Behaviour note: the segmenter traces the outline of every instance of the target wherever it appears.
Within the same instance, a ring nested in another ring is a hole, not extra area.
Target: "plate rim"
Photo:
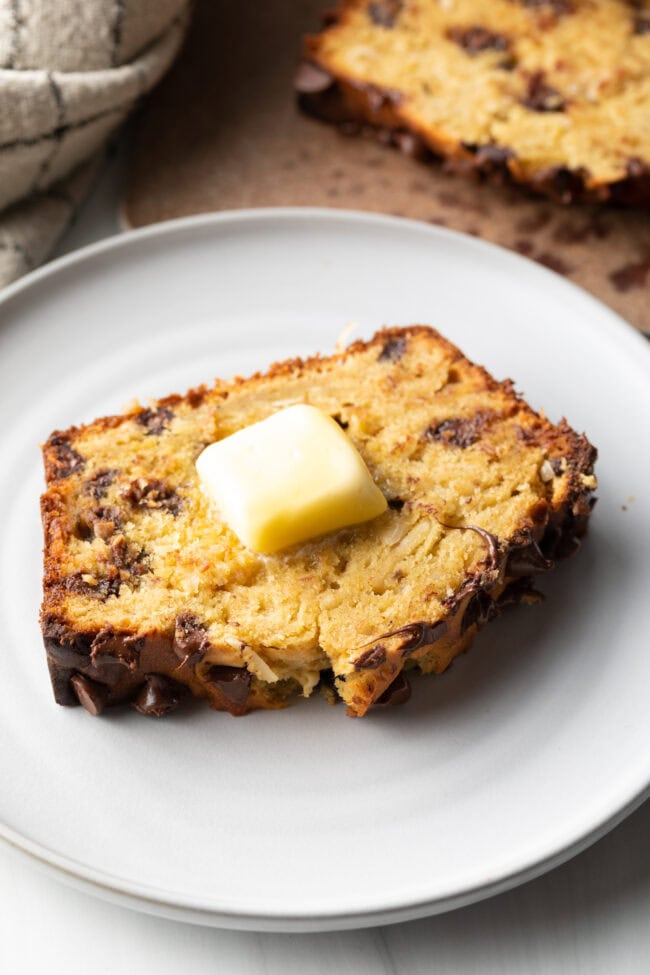
[[[60,880],[95,895],[130,908],[202,925],[263,931],[323,931],[365,927],[410,920],[448,911],[493,896],[534,878],[563,863],[596,842],[650,797],[650,775],[628,795],[622,797],[589,827],[573,834],[565,843],[495,879],[456,889],[443,896],[406,901],[402,898],[379,907],[338,913],[334,910],[307,911],[290,914],[269,908],[264,913],[230,908],[160,888],[153,888],[116,876],[60,854],[12,829],[0,819],[0,839]],[[202,213],[120,232],[67,254],[25,275],[0,292],[0,312],[15,298],[73,268],[114,251],[122,251],[142,241],[166,238],[198,228],[248,224],[258,221],[272,225],[291,220],[377,226],[421,233],[424,237],[453,240],[477,252],[511,262],[526,272],[552,278],[553,286],[590,305],[599,318],[598,327],[606,329],[610,336],[644,350],[641,354],[650,364],[650,344],[641,332],[583,288],[505,247],[450,229],[426,224],[419,220],[354,210],[316,207],[269,207]]]

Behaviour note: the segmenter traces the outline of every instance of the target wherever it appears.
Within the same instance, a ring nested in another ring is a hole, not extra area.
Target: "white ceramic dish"
[[[647,651],[650,375],[650,351],[641,337],[597,302],[552,273],[505,251],[454,233],[396,219],[332,211],[274,210],[207,216],[131,233],[59,261],[7,290],[0,302],[0,384],[4,420],[0,434],[0,700],[0,835],[70,882],[130,906],[199,923],[270,930],[321,930],[375,924],[421,916],[470,902],[537,875],[586,846],[640,802],[650,783],[650,655]],[[418,681],[409,706],[356,721],[317,698],[280,713],[256,713],[240,720],[192,707],[158,723],[126,710],[94,720],[81,709],[62,709],[53,704],[37,622],[41,548],[38,497],[42,482],[38,444],[55,428],[118,410],[134,396],[163,395],[220,375],[249,372],[285,355],[329,350],[349,320],[366,336],[383,323],[431,322],[499,377],[513,376],[532,404],[585,430],[599,449],[600,500],[584,550],[544,583],[548,602],[493,623],[446,676]]]

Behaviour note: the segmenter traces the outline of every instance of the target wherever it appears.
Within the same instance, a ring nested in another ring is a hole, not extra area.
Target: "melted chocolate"
[[[462,48],[468,55],[473,56],[488,50],[507,51],[510,42],[507,36],[502,34],[491,31],[481,26],[467,28],[453,27],[447,31],[447,37]]]
[[[146,675],[145,682],[134,701],[133,705],[141,714],[158,718],[163,717],[177,708],[181,698],[181,686],[165,676],[154,674]]]
[[[508,578],[517,579],[550,570],[555,563],[551,560],[546,558],[536,542],[532,540],[526,544],[512,549],[507,560],[505,574]]]
[[[206,681],[217,686],[223,695],[235,704],[244,704],[248,696],[251,679],[251,673],[245,668],[218,665],[210,667],[205,676]]]
[[[375,707],[386,707],[397,706],[405,703],[410,699],[411,693],[411,687],[407,677],[401,672],[386,689],[373,705]]]
[[[99,471],[87,481],[84,490],[85,493],[90,495],[97,500],[101,500],[106,494],[109,488],[119,475],[119,471],[114,469],[104,469]]]
[[[386,648],[380,643],[379,643],[367,650],[355,661],[354,666],[355,670],[375,669],[382,665],[386,660]]]
[[[86,461],[70,444],[66,436],[54,433],[47,442],[46,446],[49,450],[50,470],[51,479],[58,480],[64,479],[80,471],[84,468]]]
[[[174,412],[167,407],[162,406],[156,409],[145,409],[135,416],[136,422],[145,428],[146,436],[159,435],[167,429],[174,416]]]
[[[125,494],[125,499],[135,507],[150,509],[159,509],[167,511],[175,517],[180,513],[183,507],[183,500],[171,486],[158,479],[145,480],[143,477],[132,482]]]
[[[74,674],[70,680],[70,684],[79,702],[88,712],[94,716],[101,714],[108,701],[109,693],[109,689],[95,681],[81,674]]]

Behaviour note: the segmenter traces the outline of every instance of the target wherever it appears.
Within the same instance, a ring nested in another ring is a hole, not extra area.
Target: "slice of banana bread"
[[[322,33],[305,38],[305,61],[295,76],[301,104],[308,111],[330,121],[366,127],[384,141],[424,160],[433,154],[445,157],[452,168],[505,176],[563,202],[586,199],[631,204],[650,203],[650,6],[643,0],[457,0],[342,0],[326,19]]]
[[[332,357],[274,364],[266,374],[224,382],[52,435],[44,447],[47,489],[41,500],[45,539],[44,597],[41,620],[56,700],[98,713],[107,705],[130,700],[144,714],[162,715],[176,706],[185,687],[215,708],[239,715],[253,708],[280,708],[294,694],[309,695],[319,684],[330,698],[342,697],[351,715],[363,715],[371,705],[395,704],[409,695],[405,670],[442,671],[471,641],[478,627],[510,602],[535,598],[529,579],[577,546],[593,503],[595,449],[563,421],[556,427],[526,406],[509,381],[498,383],[431,328],[386,329]],[[335,418],[350,437],[390,504],[384,515],[266,557],[247,550],[214,512],[198,483],[195,460],[205,446],[294,403],[311,403]]]

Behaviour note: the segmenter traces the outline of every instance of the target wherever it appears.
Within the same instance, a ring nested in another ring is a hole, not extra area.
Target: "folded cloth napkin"
[[[138,101],[160,80],[180,48],[189,17],[189,0],[0,0],[0,288],[43,261],[70,220],[92,181],[101,147]]]

